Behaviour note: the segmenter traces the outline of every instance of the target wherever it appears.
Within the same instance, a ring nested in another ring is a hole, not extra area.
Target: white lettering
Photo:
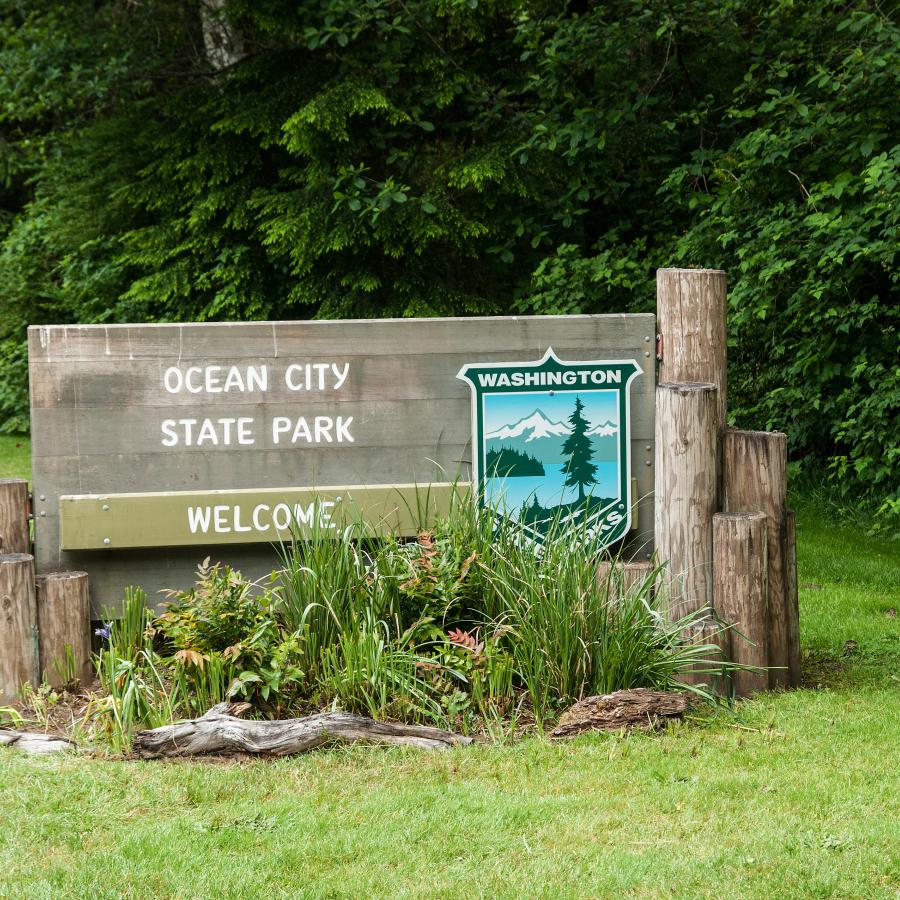
[[[303,382],[298,383],[294,381],[294,372],[302,372],[304,367],[298,364],[291,364],[285,371],[285,383],[289,390],[295,391],[302,390],[304,385]]]
[[[332,442],[331,431],[333,427],[333,421],[330,417],[324,416],[316,416],[314,421],[315,435],[315,442],[319,443],[323,441],[330,443]]]
[[[193,387],[192,375],[196,374],[198,376],[202,374],[202,370],[198,367],[190,367],[186,370],[184,382],[186,387],[189,392],[197,394],[202,392],[203,388],[202,383]]]
[[[229,510],[229,506],[225,505],[217,505],[213,507],[214,529],[217,533],[231,533],[231,528],[226,522],[225,515]]]
[[[333,389],[336,390],[340,389],[348,377],[350,364],[345,362],[341,368],[338,364],[332,364],[332,370],[336,379]]]
[[[236,505],[234,508],[234,532],[248,532],[252,531],[252,527],[250,525],[242,526],[240,521],[241,507]]]
[[[345,420],[343,416],[337,416],[337,439],[338,443],[347,442],[354,442],[354,439],[350,433],[349,429],[353,419],[352,415]]]
[[[176,446],[178,442],[178,436],[174,429],[175,425],[175,421],[170,419],[168,420],[164,420],[161,424],[161,430],[165,436],[162,440],[162,445],[168,447]]]
[[[252,433],[251,429],[254,419],[251,417],[240,417],[237,421],[238,444],[243,445],[255,445],[255,439]]]
[[[291,524],[292,518],[291,508],[285,503],[277,503],[273,510],[272,520],[276,529],[280,531],[284,531],[289,529]]]
[[[268,504],[259,504],[254,508],[252,516],[253,526],[256,530],[261,532],[269,530],[270,525],[267,521],[264,525],[260,522],[259,516],[263,511],[267,512],[271,509]]]
[[[176,394],[180,392],[182,388],[183,382],[181,371],[176,367],[169,367],[164,374],[164,384],[165,388],[169,393]]]
[[[188,515],[189,527],[192,534],[196,534],[199,530],[206,534],[210,528],[211,510],[210,506],[204,507],[188,507]]]

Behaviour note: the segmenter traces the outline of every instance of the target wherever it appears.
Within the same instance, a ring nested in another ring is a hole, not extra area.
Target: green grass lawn
[[[563,744],[532,738],[511,746],[479,746],[440,754],[367,747],[319,752],[289,760],[240,764],[120,762],[72,757],[40,759],[0,750],[0,897],[48,897],[557,896],[822,897],[896,898],[900,892],[898,748],[900,744],[900,619],[889,613],[900,608],[900,545],[871,540],[858,530],[823,523],[814,505],[800,505],[798,519],[802,630],[807,688],[741,703],[736,715],[685,724],[660,735],[590,735]]]
[[[0,477],[9,478],[22,478],[31,479],[30,447],[30,441],[28,437],[19,435],[0,435]]]

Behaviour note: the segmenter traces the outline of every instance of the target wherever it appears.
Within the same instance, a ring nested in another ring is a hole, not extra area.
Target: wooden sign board
[[[34,326],[29,331],[35,548],[38,570],[78,569],[90,572],[94,614],[119,604],[125,585],[142,585],[152,597],[161,588],[189,585],[198,562],[209,554],[259,578],[277,563],[271,544],[284,536],[288,516],[325,529],[360,517],[374,528],[414,531],[415,503],[432,516],[446,509],[454,494],[467,490],[472,477],[472,400],[470,388],[458,375],[467,367],[545,359],[549,350],[560,360],[633,360],[640,371],[630,390],[630,475],[636,482],[637,511],[626,541],[633,555],[651,550],[655,318],[651,315],[587,316],[91,326]]]

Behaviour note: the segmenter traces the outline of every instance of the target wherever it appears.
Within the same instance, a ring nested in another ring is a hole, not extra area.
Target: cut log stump
[[[223,702],[213,707],[202,717],[137,733],[133,746],[134,752],[144,758],[213,755],[239,753],[284,756],[299,754],[327,744],[340,742],[349,743],[358,741],[441,750],[471,743],[471,739],[433,727],[380,722],[367,717],[343,712],[329,712],[296,719],[267,721],[243,720],[232,714],[239,706]]]
[[[90,622],[90,601],[87,573],[70,571],[43,574],[36,577],[37,612],[40,641],[40,669],[43,676],[54,688],[64,687],[68,678],[75,677],[83,685],[89,685],[92,680]],[[66,671],[67,658],[71,660],[72,671]]]
[[[687,706],[686,694],[640,688],[636,688],[586,698],[578,702],[563,714],[557,726],[549,735],[554,738],[574,736],[589,731],[607,731],[628,728],[656,729],[673,720],[682,718]]]

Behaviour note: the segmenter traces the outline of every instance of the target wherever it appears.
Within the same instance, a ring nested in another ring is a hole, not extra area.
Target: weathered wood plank
[[[33,359],[46,361],[115,358],[133,360],[137,358],[230,359],[329,356],[340,350],[355,354],[396,356],[446,352],[454,347],[477,355],[494,352],[500,347],[518,347],[525,353],[523,360],[541,356],[549,346],[561,349],[591,348],[590,354],[580,358],[596,358],[594,348],[625,346],[636,330],[646,330],[652,336],[656,318],[650,314],[606,315],[493,317],[230,323],[187,323],[150,325],[102,325],[32,326],[29,330],[29,352]]]
[[[305,537],[314,534],[337,539],[347,527],[360,527],[360,535],[382,536],[392,534],[413,536],[450,512],[452,505],[469,496],[470,485],[462,482],[424,485],[354,485],[313,488],[273,488],[229,491],[196,491],[64,496],[60,499],[61,536],[60,545],[63,550],[103,549],[113,551],[121,548],[266,543],[291,540],[293,534]]]

